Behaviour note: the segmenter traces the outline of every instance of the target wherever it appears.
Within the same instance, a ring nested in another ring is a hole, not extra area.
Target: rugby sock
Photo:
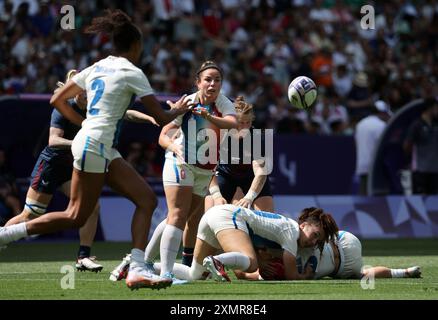
[[[28,235],[25,222],[21,223],[2,228],[3,229],[1,233],[0,234],[0,243],[5,244],[15,241],[28,236]]]
[[[191,248],[183,247],[182,258],[182,264],[187,266],[190,267],[192,263],[193,259],[193,256],[194,248]]]
[[[90,257],[91,251],[91,247],[87,246],[80,245],[78,252],[78,259],[87,258],[85,257]]]
[[[138,267],[143,268],[144,266],[144,251],[141,250],[136,248],[133,248],[131,251],[131,258],[130,269]]]
[[[237,252],[228,252],[221,254],[213,257],[218,260],[227,267],[231,269],[236,269],[240,270],[245,271],[249,268],[250,264],[250,260],[249,257],[241,253]]]
[[[181,242],[183,234],[183,230],[180,229],[170,224],[166,224],[162,236],[160,244],[161,269],[160,275],[163,276],[167,273],[172,271]]]
[[[160,253],[160,243],[163,232],[166,225],[166,219],[165,219],[159,224],[158,224],[154,231],[152,236],[145,250],[145,262],[148,263],[152,263]]]
[[[173,273],[177,279],[187,280],[191,280],[190,273],[190,267],[186,265],[178,263],[175,263],[173,267]]]
[[[208,270],[207,269],[203,267],[203,265],[197,263],[196,260],[193,260],[193,262],[189,271],[190,280],[197,280],[201,279],[204,272],[208,272]]]
[[[393,278],[402,278],[406,277],[406,269],[390,269],[392,279]]]

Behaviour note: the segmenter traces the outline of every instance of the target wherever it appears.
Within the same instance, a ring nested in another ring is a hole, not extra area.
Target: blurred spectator
[[[21,211],[21,205],[20,201],[18,197],[18,189],[16,185],[15,178],[11,171],[8,169],[6,161],[6,154],[4,150],[0,148],[0,226],[2,226],[12,217],[20,213]]]
[[[438,194],[438,100],[434,98],[424,100],[424,110],[421,114],[421,117],[410,126],[404,145],[405,152],[412,156],[412,181],[414,194]]]
[[[328,90],[324,93],[320,94],[318,102],[312,111],[312,122],[319,127],[319,133],[327,135],[332,134],[344,134],[349,124],[348,114],[346,108],[339,103],[339,98],[333,90]]]
[[[347,106],[349,114],[353,123],[356,123],[363,118],[367,116],[373,112],[373,104],[374,100],[373,96],[371,92],[367,74],[363,72],[356,73],[353,83],[353,85],[347,97]]]
[[[392,115],[389,105],[380,99],[374,105],[373,114],[366,117],[357,123],[355,135],[356,149],[356,174],[359,178],[359,194],[363,195],[367,195],[368,176],[371,163],[379,140],[386,126],[386,123]]]
[[[436,1],[397,1],[375,2],[376,29],[363,30],[360,26],[360,7],[365,2],[360,0],[304,0],[282,1],[205,0],[91,1],[69,1],[75,7],[76,19],[74,32],[62,30],[59,26],[61,15],[59,2],[51,0],[0,0],[0,93],[50,93],[57,78],[71,68],[81,69],[101,58],[98,52],[109,54],[111,49],[107,35],[85,36],[83,30],[93,17],[100,15],[104,9],[117,6],[126,11],[142,29],[144,40],[144,52],[140,67],[145,71],[155,91],[171,94],[179,94],[189,90],[193,84],[189,81],[195,70],[196,61],[211,59],[221,64],[228,82],[223,84],[224,93],[232,98],[240,94],[250,98],[249,102],[256,105],[256,125],[264,126],[271,109],[280,108],[289,82],[297,76],[304,75],[314,79],[319,87],[334,88],[347,110],[351,124],[370,114],[374,94],[389,102],[394,110],[415,99],[425,95],[427,83],[438,83],[438,10]]]
[[[126,158],[127,162],[129,162],[140,175],[145,178],[150,177],[161,177],[162,168],[158,161],[158,148],[156,144],[143,144],[139,142],[131,142],[129,146],[128,151]]]

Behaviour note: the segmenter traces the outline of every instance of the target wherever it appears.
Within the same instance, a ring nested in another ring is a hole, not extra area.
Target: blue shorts
[[[251,186],[254,176],[252,176],[245,178],[240,178],[238,179],[230,176],[220,171],[216,171],[215,175],[216,175],[221,194],[226,199],[227,203],[231,203],[232,200],[236,191],[237,187],[241,188],[244,195],[248,192]],[[256,198],[257,199],[261,197],[268,196],[272,196],[271,188],[269,178],[269,176],[266,180],[264,185],[261,191]]]
[[[70,181],[72,176],[72,169],[73,171],[72,163],[68,164],[62,161],[58,161],[54,158],[50,160],[46,160],[42,155],[40,155],[34,167],[31,178],[31,188],[36,191],[48,194],[54,194],[56,190],[66,182]]]

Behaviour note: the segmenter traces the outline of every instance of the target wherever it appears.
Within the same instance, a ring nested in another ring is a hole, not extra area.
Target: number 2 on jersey
[[[98,108],[93,108],[98,102],[102,96],[103,92],[105,88],[105,84],[103,80],[99,79],[95,79],[92,83],[91,85],[91,89],[96,91],[96,92],[92,101],[90,105],[89,106],[89,111],[90,115],[96,115],[100,112]]]

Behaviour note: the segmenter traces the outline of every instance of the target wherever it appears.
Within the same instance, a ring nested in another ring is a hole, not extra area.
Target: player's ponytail
[[[91,25],[85,29],[85,33],[91,34],[106,33],[111,35],[113,45],[117,53],[121,53],[128,52],[135,41],[140,41],[142,37],[140,30],[133,24],[131,18],[124,12],[118,9],[112,11],[107,9],[104,16],[95,18],[93,18]]]

